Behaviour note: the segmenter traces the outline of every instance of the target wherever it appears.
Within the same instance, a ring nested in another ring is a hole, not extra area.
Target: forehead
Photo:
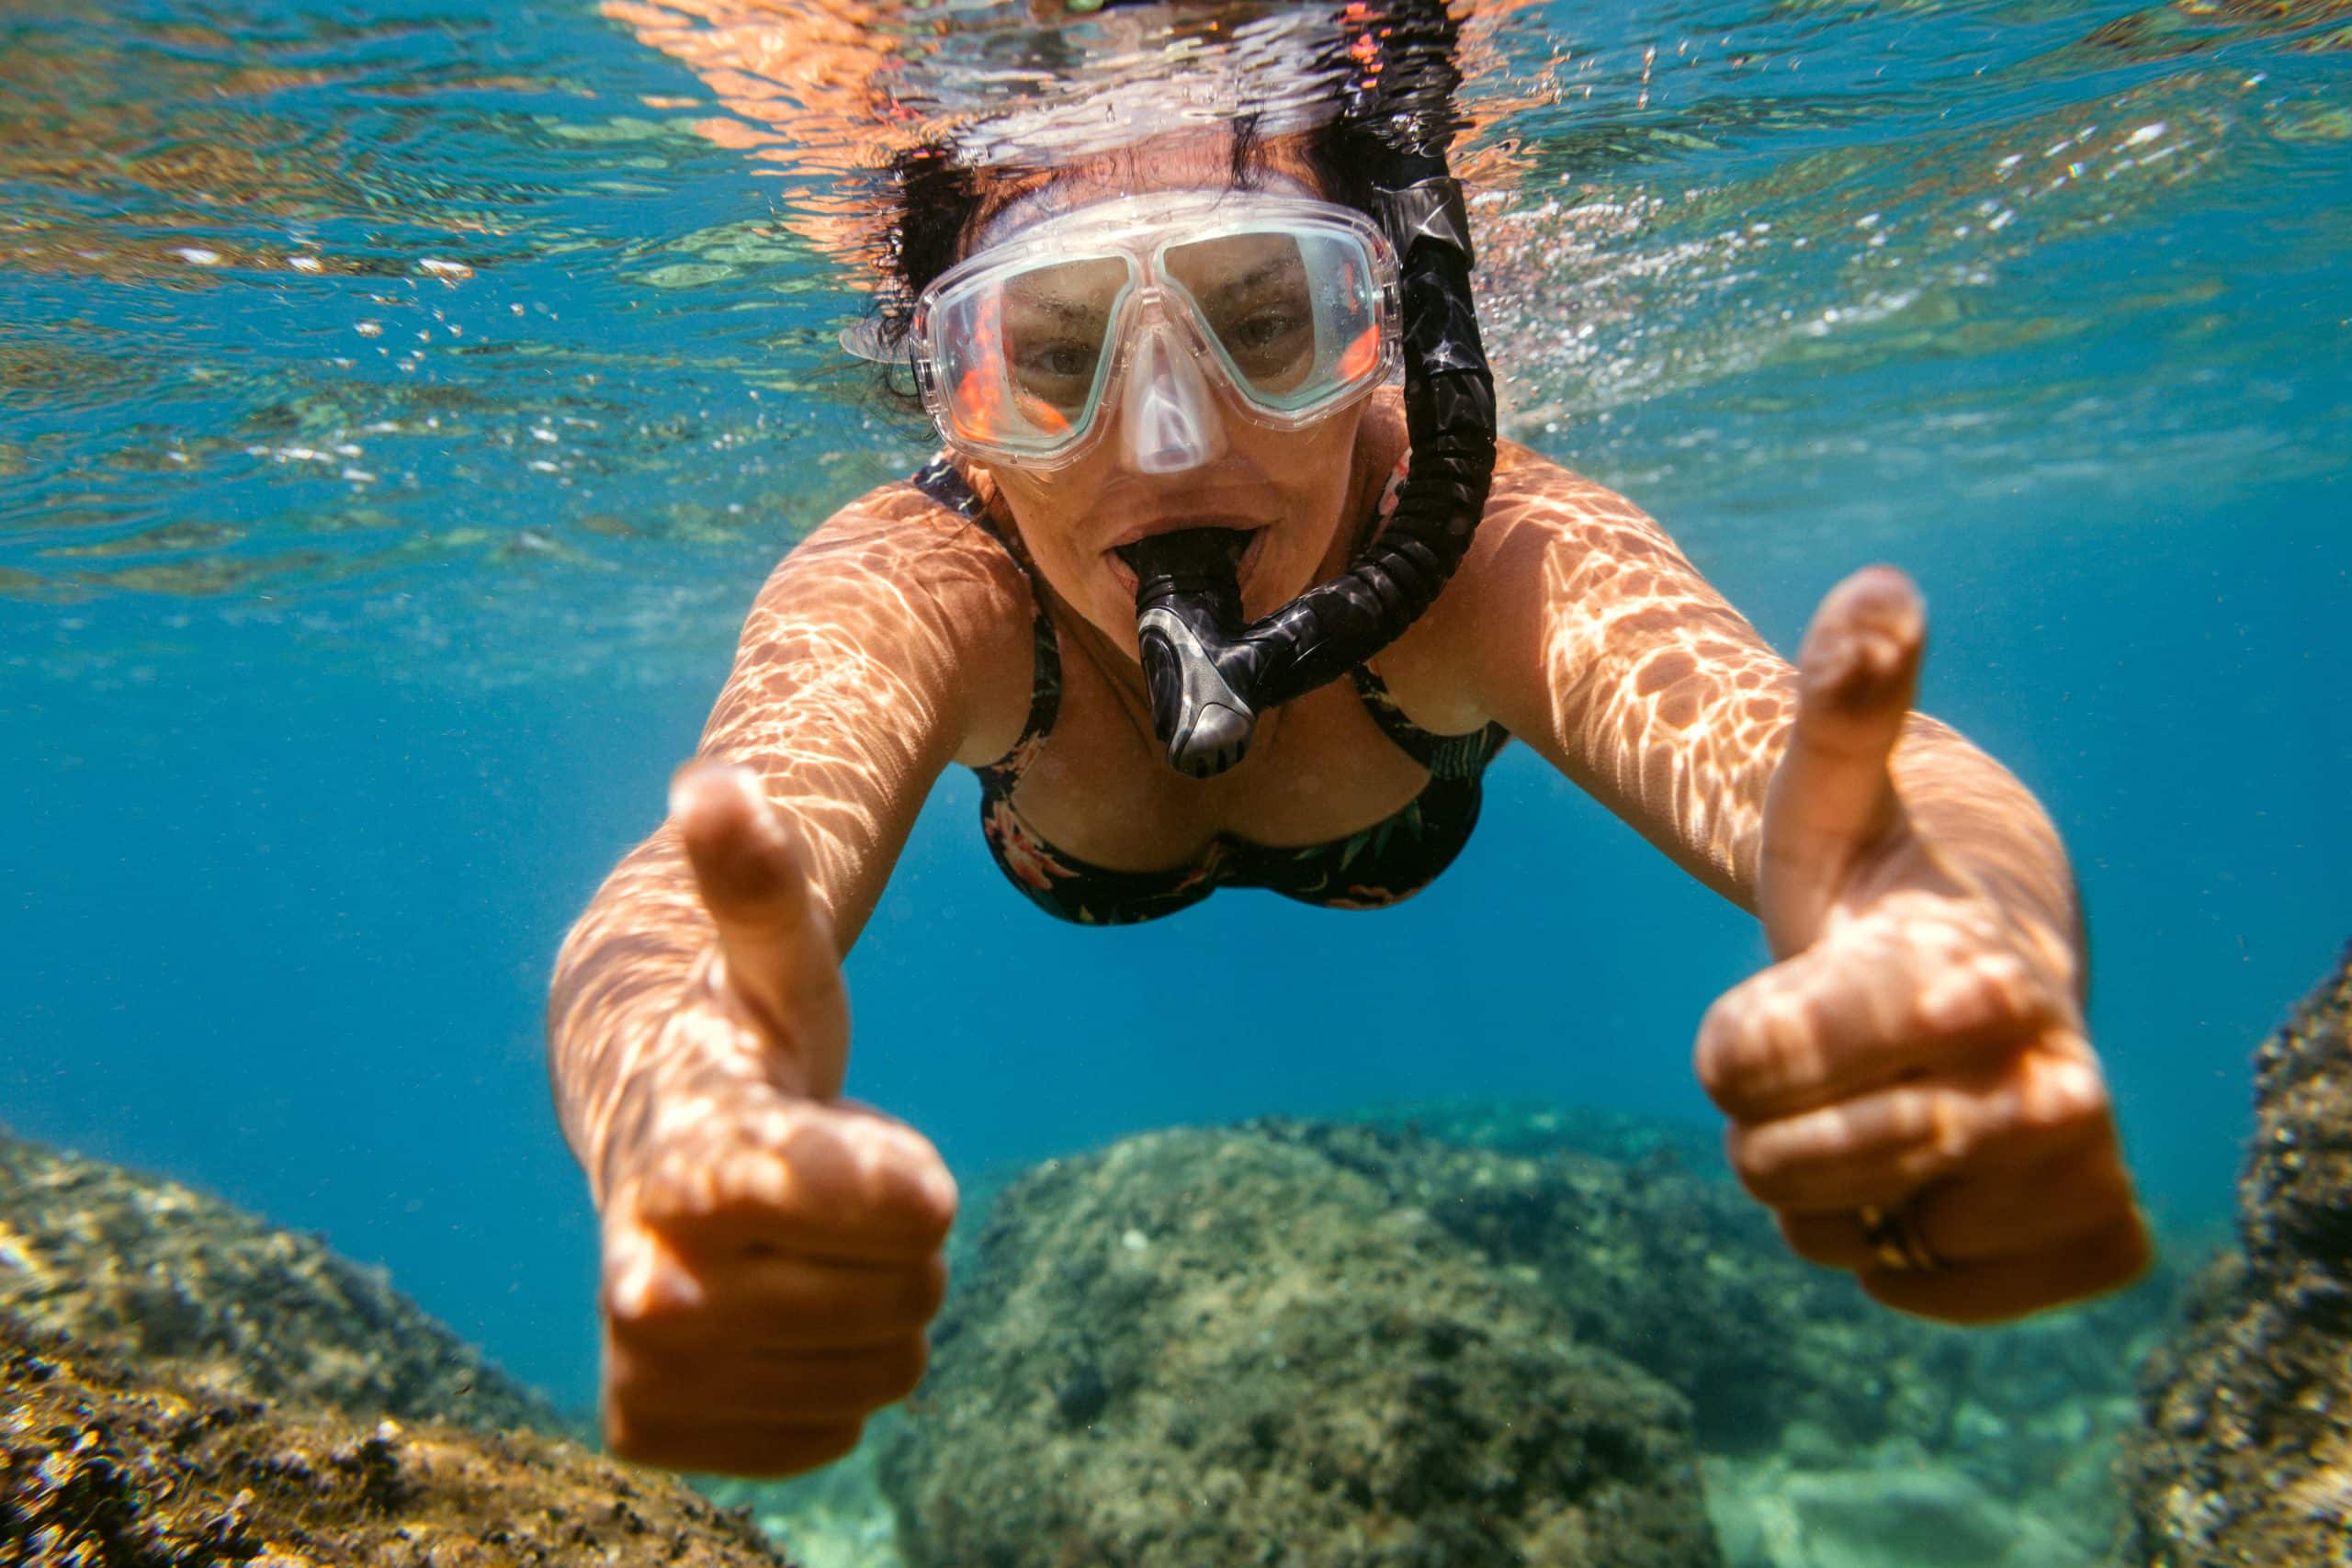
[[[1260,144],[1238,144],[1230,131],[1221,130],[1164,139],[1051,170],[1007,176],[986,193],[965,233],[960,250],[967,254],[1003,220],[1020,228],[1102,201],[1163,190],[1217,189],[1250,185],[1267,175],[1302,186],[1312,195],[1323,195],[1314,171],[1296,138],[1277,138]]]

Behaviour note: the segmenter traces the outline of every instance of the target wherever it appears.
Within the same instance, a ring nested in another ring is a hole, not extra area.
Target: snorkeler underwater
[[[2352,39],[2326,4],[1607,7],[1575,0],[602,0],[468,10],[427,0],[110,0],[0,25],[0,820],[13,1008],[0,1086],[0,1564],[629,1564],[2155,1568],[2338,1561],[2352,1532],[2352,1383],[2335,1302],[2352,1286],[2352,960],[2347,936],[2352,420]]]

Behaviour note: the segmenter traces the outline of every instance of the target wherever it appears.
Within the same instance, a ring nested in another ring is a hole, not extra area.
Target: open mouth
[[[1254,565],[1262,549],[1268,530],[1262,526],[1235,527],[1210,525],[1190,531],[1215,536],[1234,569],[1238,585],[1246,592]],[[1119,553],[1121,547],[1103,552],[1103,561],[1126,595],[1132,598],[1139,588],[1138,577]]]

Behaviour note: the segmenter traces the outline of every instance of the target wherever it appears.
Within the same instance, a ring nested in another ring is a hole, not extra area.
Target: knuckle
[[[1965,1156],[1973,1141],[1973,1122],[1962,1095],[1929,1089],[1915,1096],[1919,1106],[1917,1134],[1914,1140],[1921,1155],[1932,1164],[1954,1163]]]
[[[675,1325],[690,1314],[685,1305],[663,1292],[634,1288],[628,1282],[614,1283],[608,1280],[601,1292],[604,1316],[616,1339],[626,1342],[648,1337]]]
[[[915,1195],[908,1205],[914,1238],[919,1245],[928,1250],[935,1250],[943,1245],[951,1230],[956,1212],[956,1199],[952,1187],[926,1176],[917,1182]]]
[[[1915,1148],[1929,1144],[1935,1136],[1934,1113],[1929,1094],[1915,1087],[1888,1091],[1884,1122],[1884,1136],[1887,1143],[1898,1148]]]
[[[633,1251],[607,1257],[599,1284],[599,1310],[616,1343],[627,1345],[654,1337],[691,1320],[700,1309],[699,1291],[675,1276],[675,1269],[654,1262]]]
[[[865,1177],[877,1205],[890,1213],[911,1244],[931,1251],[944,1242],[956,1213],[959,1195],[952,1175],[928,1142],[910,1131],[876,1147]]]
[[[919,1386],[928,1366],[929,1353],[927,1338],[917,1333],[890,1347],[883,1356],[877,1372],[877,1403],[889,1404],[905,1398]]]
[[[1702,1089],[1712,1096],[1717,1094],[1723,1081],[1728,1034],[1734,1026],[1736,992],[1716,998],[1702,1016],[1693,1045],[1693,1070]]]
[[[1982,955],[1973,966],[1977,980],[1993,1010],[2016,1013],[2027,1010],[2032,997],[2031,973],[2021,958],[2014,953],[2003,948]]]
[[[1947,1005],[1944,1023],[1951,1032],[1976,1031],[1995,1026],[2007,1020],[2014,1011],[2007,990],[1991,964],[1981,962],[1967,965],[1954,985],[1952,998]]]
[[[1788,1047],[1772,1014],[1749,1004],[1718,1002],[1702,1027],[1696,1066],[1702,1089],[1719,1103],[1738,1102],[1767,1093],[1783,1074]]]
[[[909,1271],[900,1278],[898,1315],[900,1320],[916,1325],[928,1323],[944,1303],[946,1288],[946,1272],[944,1259],[933,1254],[922,1267]]]
[[[2022,1115],[2030,1126],[2059,1134],[2083,1132],[2104,1123],[2109,1114],[2109,1100],[2101,1076],[2089,1063],[2071,1058],[2041,1058],[2029,1069],[2022,1097]]]
[[[1728,1138],[1726,1151],[1736,1174],[1750,1195],[1770,1205],[1785,1196],[1790,1174],[1803,1162],[1806,1153],[1798,1137],[1784,1125],[1756,1132],[1735,1128]]]

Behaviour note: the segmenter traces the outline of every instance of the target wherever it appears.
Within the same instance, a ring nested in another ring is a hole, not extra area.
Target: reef
[[[51,1568],[542,1568],[589,1562],[612,1568],[775,1568],[785,1562],[743,1518],[713,1506],[679,1483],[630,1472],[559,1438],[522,1429],[499,1435],[437,1424],[411,1427],[318,1412],[290,1413],[198,1384],[178,1385],[133,1370],[106,1350],[43,1333],[12,1314],[0,1313],[0,1560]]]
[[[934,1337],[934,1367],[879,1465],[907,1563],[1412,1562],[1725,1562],[1732,1568],[2077,1568],[2099,1556],[2114,1531],[2113,1439],[2134,1417],[2130,1368],[2164,1324],[2167,1284],[1996,1332],[1950,1330],[1895,1314],[1788,1253],[1764,1213],[1726,1178],[1712,1138],[1688,1129],[1544,1109],[1457,1103],[1404,1109],[1345,1122],[1278,1120],[1130,1139],[1016,1179],[956,1245],[956,1286]],[[1644,1521],[1623,1547],[1602,1531],[1571,1551],[1536,1528],[1545,1508]],[[1607,1438],[1566,1438],[1544,1421],[1561,1410],[1590,1411]],[[1579,1512],[1574,1500],[1605,1483],[1623,1499]],[[1704,1499],[1687,1482],[1695,1451]]]
[[[2112,1561],[2134,1568],[2341,1564],[2352,1561],[2352,948],[2335,969],[2256,1054],[2256,1127],[2239,1184],[2238,1245],[2199,1278],[2179,1335],[2148,1360],[2143,1378],[2143,1423],[2120,1461],[2129,1506]]]
[[[1460,1568],[1570,1562],[1603,1568],[1703,1568],[1720,1562],[1703,1509],[1687,1401],[1617,1356],[1577,1341],[1566,1318],[1527,1282],[1483,1267],[1425,1211],[1394,1203],[1376,1183],[1298,1143],[1248,1129],[1146,1134],[1082,1158],[1049,1162],[1007,1190],[989,1218],[973,1281],[949,1304],[935,1331],[933,1371],[880,1461],[907,1561],[921,1564],[1327,1564],[1333,1568]]]
[[[2166,1278],[2131,1294],[1994,1331],[1948,1329],[1891,1312],[1864,1297],[1849,1276],[1807,1266],[1789,1254],[1765,1212],[1728,1179],[1716,1160],[1690,1158],[1686,1139],[1659,1134],[1636,1146],[1611,1132],[1605,1154],[1590,1153],[1596,1129],[1572,1118],[1551,1138],[1483,1124],[1472,1147],[1455,1142],[1462,1122],[1449,1116],[1434,1139],[1411,1127],[1302,1122],[1262,1122],[1268,1134],[1301,1142],[1379,1183],[1393,1202],[1418,1205],[1486,1264],[1532,1279],[1567,1317],[1579,1341],[1611,1350],[1685,1394],[1706,1463],[1708,1506],[1733,1568],[1815,1568],[1901,1562],[1907,1568],[2074,1567],[2098,1555],[2119,1506],[2109,1463],[2114,1439],[2132,1420],[2131,1366],[2160,1336],[2170,1292]]]
[[[519,1427],[561,1431],[561,1419],[544,1400],[489,1365],[479,1354],[393,1288],[385,1273],[343,1259],[317,1237],[288,1232],[186,1186],[12,1137],[0,1129],[0,1309],[137,1366],[241,1396],[411,1419],[434,1418],[495,1430]]]
[[[563,1438],[561,1418],[392,1288],[384,1276],[196,1191],[0,1134],[0,1565],[83,1568],[540,1568],[591,1562],[614,1568],[776,1568],[786,1562],[743,1515],[718,1507],[673,1478],[630,1470]]]
[[[1490,1265],[1530,1271],[1569,1315],[1580,1340],[1608,1348],[1677,1388],[1691,1402],[1700,1444],[1711,1453],[1734,1456],[1782,1450],[1792,1438],[1853,1450],[1894,1438],[1939,1451],[1966,1447],[1969,1427],[1998,1427],[2007,1446],[2057,1398],[2103,1387],[2120,1399],[2131,1391],[2114,1359],[2117,1339],[2154,1339],[2161,1305],[2142,1298],[2096,1304],[2061,1317],[1990,1333],[1939,1328],[1872,1303],[1845,1274],[1808,1267],[1787,1252],[1765,1211],[1713,1168],[1694,1169],[1670,1141],[1630,1159],[1589,1154],[1571,1133],[1545,1144],[1527,1135],[1472,1147],[1409,1127],[1272,1121],[1256,1124],[1268,1135],[1300,1143],[1378,1183],[1393,1203],[1417,1204]],[[2052,1434],[2053,1446],[2079,1443],[2081,1432]],[[2000,1472],[1984,1478],[2004,1487],[2021,1477]]]

